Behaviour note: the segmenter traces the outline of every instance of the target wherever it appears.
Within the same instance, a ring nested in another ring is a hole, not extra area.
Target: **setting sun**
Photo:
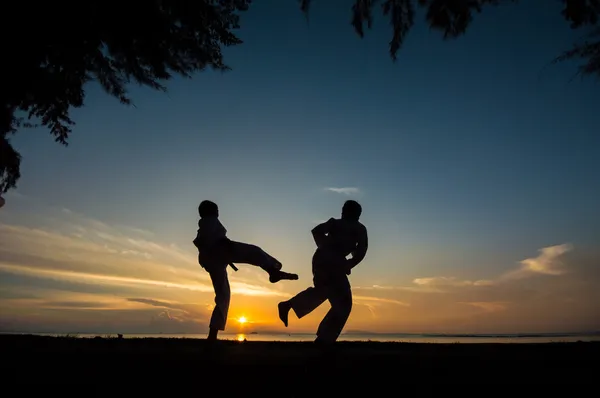
[[[238,321],[240,324],[244,324],[247,323],[247,318],[243,316],[239,318]]]

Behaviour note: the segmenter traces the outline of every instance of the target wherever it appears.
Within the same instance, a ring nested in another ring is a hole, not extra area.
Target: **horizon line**
[[[398,335],[409,336],[436,337],[536,337],[555,336],[600,335],[600,330],[596,331],[558,332],[541,332],[534,333],[530,332],[512,333],[426,333],[388,332],[349,331],[341,333],[341,336],[346,335],[365,335],[388,336]],[[128,332],[49,332],[13,331],[0,331],[0,334],[10,334],[55,335],[66,337],[66,336],[87,335],[153,335],[202,335],[208,333],[202,332]],[[222,335],[249,335],[253,334],[272,335],[286,335],[290,336],[299,335],[314,335],[314,332],[297,332],[291,333],[271,331],[252,331],[248,332],[223,332]]]

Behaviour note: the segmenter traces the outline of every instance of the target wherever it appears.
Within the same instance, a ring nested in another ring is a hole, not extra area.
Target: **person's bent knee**
[[[341,318],[348,318],[352,310],[352,304],[351,302],[349,303],[341,304],[334,306],[332,306],[332,308],[335,312],[336,315]]]
[[[350,307],[346,308],[345,308],[340,311],[340,317],[344,318],[345,319],[349,318],[349,317],[351,313],[352,308]]]
[[[226,293],[216,293],[214,298],[215,304],[220,305],[224,305],[228,306],[230,302],[231,296],[230,298],[230,294]]]
[[[223,306],[228,307],[230,303],[230,297],[216,296],[215,297],[215,304],[219,306]]]

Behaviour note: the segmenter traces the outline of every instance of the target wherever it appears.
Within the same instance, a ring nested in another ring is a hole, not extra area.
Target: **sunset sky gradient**
[[[366,259],[351,274],[355,305],[346,330],[382,332],[500,333],[585,331],[600,330],[600,138],[598,131],[599,88],[595,79],[571,79],[578,65],[571,63],[548,66],[549,61],[581,36],[560,19],[560,2],[536,1],[487,9],[463,38],[446,42],[420,22],[409,35],[396,64],[389,59],[386,47],[391,34],[385,20],[376,17],[374,29],[361,41],[349,27],[350,7],[315,3],[308,26],[295,1],[266,0],[255,3],[241,21],[244,44],[224,53],[233,70],[224,74],[206,71],[189,80],[173,79],[166,94],[132,87],[135,108],[123,106],[91,84],[85,107],[72,113],[77,124],[68,148],[55,144],[46,130],[22,130],[12,141],[23,156],[22,178],[17,189],[5,195],[6,204],[0,211],[0,330],[70,333],[205,333],[214,298],[207,274],[198,266],[192,241],[196,230],[198,202],[210,198],[221,205],[221,218],[231,238],[258,244],[282,261],[286,270],[300,274],[300,280],[270,284],[261,269],[243,265],[230,275],[233,294],[228,331],[283,331],[276,314],[276,303],[311,285],[310,260],[315,247],[309,231],[318,222],[339,214],[344,200],[352,198],[362,203],[370,244]],[[328,308],[327,304],[301,321],[292,316],[289,332],[312,332]],[[249,321],[242,326],[233,320],[243,316]]]

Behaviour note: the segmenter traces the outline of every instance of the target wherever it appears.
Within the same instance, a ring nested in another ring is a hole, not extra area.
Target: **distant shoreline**
[[[406,343],[420,343],[443,344],[454,343],[473,344],[501,343],[506,344],[551,343],[600,342],[600,333],[592,334],[588,333],[520,334],[425,334],[389,334],[383,333],[375,334],[345,333],[340,336],[339,341],[353,342]],[[77,338],[94,338],[157,339],[174,339],[203,340],[207,337],[205,333],[196,334],[186,333],[148,333],[144,334],[134,333],[31,333],[25,332],[17,333],[0,332],[0,337],[9,336],[37,336]],[[313,341],[315,337],[313,333],[258,333],[221,333],[221,339],[232,341],[270,342],[306,342]]]
[[[389,333],[367,332],[349,332],[347,333],[342,333],[342,336],[370,336],[393,337],[458,337],[481,338],[515,338],[548,337],[564,337],[587,336],[600,336],[600,332],[548,333],[517,333],[513,334],[507,333],[473,334],[437,333]],[[0,335],[21,335],[25,334],[36,335],[56,335],[60,336],[75,335],[114,335],[118,334],[129,335],[154,335],[158,336],[165,335],[186,335],[195,336],[204,334],[206,333],[174,332],[156,332],[152,333],[136,332],[108,332],[104,331],[84,332],[56,332],[52,331],[42,332],[18,331],[0,331]],[[250,332],[224,332],[223,335],[233,335],[244,334],[248,335],[297,336],[314,336],[314,333],[306,332],[291,333],[267,331],[263,332],[259,331],[254,331]]]
[[[565,337],[588,336],[600,336],[600,331],[590,332],[573,332],[551,333],[464,333],[392,333],[352,331],[343,333],[342,336],[369,336],[367,335],[386,337],[450,337],[489,338],[521,338],[544,337]],[[174,335],[188,335],[193,336],[202,335],[206,333],[174,332],[155,332],[151,333],[141,332],[129,332],[125,331],[121,332],[107,331],[79,332],[78,331],[66,332],[44,331],[40,332],[20,331],[0,331],[0,335],[55,335],[59,336],[78,335],[115,335],[119,334],[128,335],[145,335],[149,336]],[[223,335],[235,335],[244,334],[248,335],[297,336],[314,336],[314,333],[306,332],[289,333],[274,331],[253,331],[249,332],[224,332]]]

